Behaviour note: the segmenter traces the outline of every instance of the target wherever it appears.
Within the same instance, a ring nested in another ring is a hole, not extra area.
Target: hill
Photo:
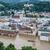
[[[33,2],[35,3],[29,2],[30,3],[34,5],[31,10],[31,11],[42,12],[42,11],[45,12],[43,11],[50,12],[50,2]],[[8,10],[12,9],[21,10],[24,8],[24,4],[28,3],[26,2],[21,2],[13,4],[2,2],[0,2],[0,5],[2,5],[2,7],[0,7],[0,10]],[[4,6],[4,7],[3,8],[3,6]]]

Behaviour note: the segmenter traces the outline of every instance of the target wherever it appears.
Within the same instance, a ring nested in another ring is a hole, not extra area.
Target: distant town
[[[10,5],[10,4],[2,2],[0,2],[0,43],[1,47],[0,48],[2,48],[2,47],[4,48],[0,50],[50,50],[50,2],[40,2],[36,3],[24,2],[23,4],[23,2],[15,4]],[[3,43],[5,47],[8,47],[6,48],[3,47]]]

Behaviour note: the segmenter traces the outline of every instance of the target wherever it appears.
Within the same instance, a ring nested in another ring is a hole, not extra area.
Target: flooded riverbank
[[[32,36],[26,36],[22,35],[18,35],[14,38],[7,37],[3,36],[0,36],[0,41],[4,43],[5,46],[9,45],[10,43],[14,44],[17,49],[21,48],[23,46],[30,46],[35,47],[39,50],[50,50],[50,42],[47,42],[41,41],[37,38],[35,38]]]

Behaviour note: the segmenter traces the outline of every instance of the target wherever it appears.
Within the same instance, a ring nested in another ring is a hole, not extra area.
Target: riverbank
[[[32,36],[33,37],[30,36],[18,35],[14,38],[7,37],[3,36],[0,36],[0,41],[4,43],[5,46],[9,45],[10,43],[14,44],[17,49],[21,48],[23,46],[30,46],[35,47],[39,50],[50,50],[50,42],[47,42],[41,41],[37,38],[35,38]]]

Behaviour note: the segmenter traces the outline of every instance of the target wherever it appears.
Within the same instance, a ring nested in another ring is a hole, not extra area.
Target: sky
[[[50,1],[50,0],[40,0],[43,1]]]
[[[0,0],[1,1],[10,3],[13,2],[11,3],[16,3],[26,1],[30,1],[28,0]],[[39,0],[40,1],[50,1],[50,0]],[[34,1],[36,0],[31,0]],[[37,0],[37,1],[38,1],[38,0]]]

